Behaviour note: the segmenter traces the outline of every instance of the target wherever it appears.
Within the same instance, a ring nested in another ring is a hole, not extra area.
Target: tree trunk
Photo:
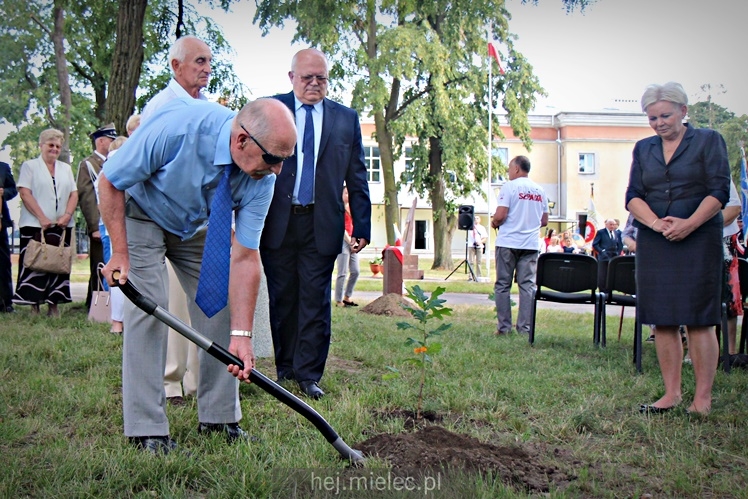
[[[60,94],[60,100],[63,111],[62,121],[58,119],[58,128],[60,128],[64,135],[61,153],[58,159],[69,164],[70,160],[70,152],[69,145],[72,102],[66,56],[64,46],[64,28],[65,24],[64,13],[64,0],[55,0],[53,13],[54,23],[52,38],[55,54],[55,60],[57,76]]]
[[[441,145],[440,137],[429,137],[429,164],[431,185],[429,189],[433,220],[434,258],[432,269],[452,270],[454,266],[451,251],[451,243],[455,225],[456,215],[447,209],[445,197],[446,188],[444,178]]]
[[[374,111],[374,117],[376,128],[376,138],[380,151],[380,162],[382,169],[382,173],[384,184],[384,198],[385,220],[387,239],[387,243],[391,245],[395,245],[395,235],[394,226],[399,226],[399,214],[400,214],[395,175],[393,155],[392,135],[388,129],[385,117],[383,111]]]
[[[397,187],[395,176],[393,146],[392,135],[389,128],[390,121],[393,117],[399,98],[400,81],[396,78],[392,84],[389,101],[386,110],[377,109],[373,111],[376,129],[376,139],[379,147],[384,189],[385,228],[386,232],[387,244],[394,245],[396,240],[394,226],[400,223],[400,214]],[[366,40],[366,50],[370,62],[368,67],[370,80],[380,77],[372,68],[372,63],[377,59],[377,26],[375,9],[370,8],[367,15],[368,21],[368,30]]]
[[[117,35],[114,49],[108,97],[106,101],[106,111],[107,121],[114,122],[115,127],[119,134],[124,134],[126,121],[133,112],[135,103],[135,92],[140,76],[144,54],[143,47],[143,24],[147,4],[147,0],[120,0],[117,23]]]

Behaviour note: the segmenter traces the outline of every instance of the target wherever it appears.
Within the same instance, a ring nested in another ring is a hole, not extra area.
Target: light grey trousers
[[[359,257],[358,253],[352,253],[349,244],[343,241],[341,253],[337,257],[336,263],[337,267],[337,275],[335,283],[335,302],[341,302],[344,297],[352,297],[355,285],[360,274]],[[348,280],[346,285],[346,276]],[[345,287],[345,296],[343,293]]]
[[[512,325],[511,305],[510,292],[513,278],[516,270],[517,280],[519,291],[519,305],[516,331],[529,334],[532,318],[533,298],[536,288],[536,279],[538,251],[497,247],[495,256],[496,266],[495,298],[498,320],[498,332],[511,333]]]
[[[184,241],[162,229],[145,215],[131,199],[128,203],[126,223],[130,261],[129,279],[142,293],[164,309],[168,309],[168,278],[165,262],[167,255],[186,294],[192,327],[208,338],[228,348],[230,323],[228,306],[209,320],[194,302],[200,270],[206,230],[199,232],[194,238]],[[125,436],[164,436],[169,434],[169,425],[166,415],[166,399],[163,382],[168,328],[164,323],[139,309],[128,300],[125,305],[122,378],[123,396],[124,430]],[[226,366],[199,348],[198,420],[205,423],[233,423],[241,419],[238,391],[238,381],[226,371]]]

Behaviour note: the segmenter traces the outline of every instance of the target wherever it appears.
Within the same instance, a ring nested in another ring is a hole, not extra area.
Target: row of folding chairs
[[[538,257],[536,291],[533,307],[532,323],[528,342],[534,345],[537,313],[537,302],[544,301],[572,304],[588,304],[594,307],[593,345],[606,347],[606,305],[629,306],[637,310],[636,295],[635,260],[634,255],[618,256],[609,262],[606,281],[607,293],[600,292],[597,288],[597,259],[587,255],[554,253],[543,253]],[[721,325],[717,328],[718,340],[721,336],[723,369],[728,373],[730,369],[727,330],[726,306],[723,302]],[[642,325],[635,311],[635,324],[633,354],[633,362],[638,372],[642,373]],[[748,260],[739,259],[741,294],[745,304],[748,299]],[[746,347],[746,335],[748,331],[748,320],[744,319],[741,328],[739,351],[744,354]]]

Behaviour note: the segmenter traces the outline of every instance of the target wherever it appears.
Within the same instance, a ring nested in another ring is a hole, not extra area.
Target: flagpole
[[[493,254],[491,243],[491,221],[493,213],[491,212],[492,200],[492,193],[491,189],[492,177],[492,115],[492,65],[491,56],[488,55],[488,108],[488,168],[487,191],[487,206],[488,214],[486,250],[487,259],[486,257],[487,276],[491,276],[491,258]],[[487,33],[487,40],[489,44],[491,40],[490,29]]]

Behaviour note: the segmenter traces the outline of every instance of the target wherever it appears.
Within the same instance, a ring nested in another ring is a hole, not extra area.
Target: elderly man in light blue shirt
[[[201,90],[209,84],[211,71],[212,55],[211,49],[205,42],[194,36],[187,35],[176,40],[169,50],[168,63],[173,75],[166,87],[149,100],[141,115],[141,121],[145,122],[162,106],[176,98],[191,98],[208,100]],[[167,401],[175,405],[184,404],[183,395],[196,395],[197,389],[199,366],[197,348],[195,344],[183,337],[176,331],[170,328],[167,343],[167,357],[164,375],[164,384]],[[190,326],[186,295],[179,284],[171,264],[167,262],[167,271],[169,275],[169,312]]]
[[[180,38],[172,45],[168,58],[172,73],[168,86],[156,94],[146,105],[141,115],[141,122],[145,122],[149,118],[161,107],[168,102],[176,98],[184,98],[188,97],[203,100],[208,100],[201,90],[209,85],[211,70],[212,54],[208,45],[196,37],[188,35]]]
[[[247,380],[254,363],[251,334],[260,276],[259,239],[282,160],[293,154],[296,138],[295,120],[285,106],[272,99],[259,99],[248,104],[238,114],[219,105],[188,98],[175,99],[161,107],[123,146],[105,166],[100,181],[101,211],[112,241],[112,257],[102,273],[111,283],[114,270],[121,271],[120,282],[129,280],[161,307],[167,303],[165,257],[169,258],[179,279],[189,298],[189,309],[192,325],[218,344],[229,344],[229,351],[244,362],[245,370],[229,365],[229,371],[240,380]],[[177,445],[169,436],[163,384],[167,326],[130,303],[125,308],[125,333],[123,341],[123,403],[125,435],[139,448],[155,453],[167,453]],[[217,185],[227,165],[233,165],[230,177],[231,198],[236,220],[236,233],[232,242],[228,306],[209,319],[195,303],[210,208]],[[199,432],[224,431],[229,441],[247,437],[238,425],[241,415],[238,398],[238,383],[224,372],[224,366],[201,351],[198,395]]]

